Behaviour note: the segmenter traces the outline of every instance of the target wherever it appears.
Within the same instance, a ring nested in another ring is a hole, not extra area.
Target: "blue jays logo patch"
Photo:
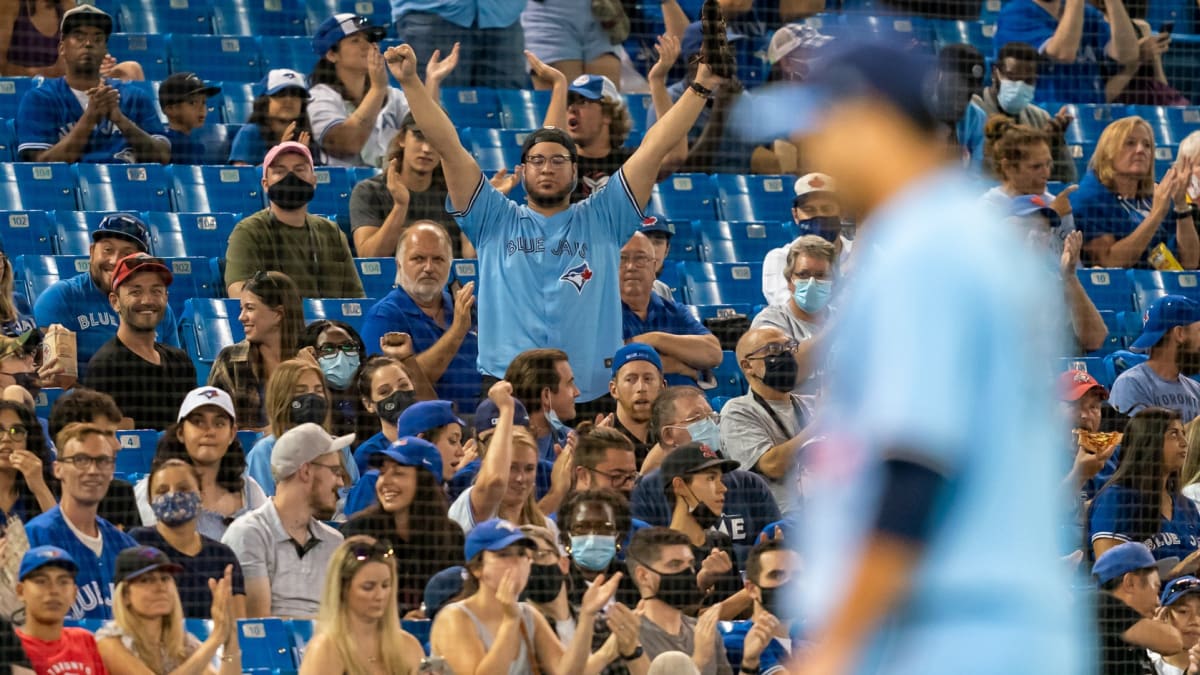
[[[578,265],[569,269],[560,277],[560,281],[564,281],[574,286],[577,291],[581,293],[583,288],[593,276],[593,273],[586,261]]]

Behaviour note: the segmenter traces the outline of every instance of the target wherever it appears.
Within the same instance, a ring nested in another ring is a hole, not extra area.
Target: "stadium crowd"
[[[354,14],[334,14],[312,30],[313,72],[270,69],[229,151],[228,164],[259,167],[268,208],[243,215],[227,240],[222,283],[245,335],[203,365],[185,350],[172,300],[175,277],[140,213],[105,214],[89,231],[88,268],[29,299],[14,288],[14,263],[0,251],[0,661],[36,673],[241,673],[253,660],[242,625],[264,618],[311,625],[295,664],[300,673],[821,673],[804,659],[831,635],[796,599],[828,569],[828,555],[810,570],[800,554],[807,497],[827,492],[812,468],[829,452],[824,400],[848,361],[877,362],[867,338],[838,343],[837,324],[870,325],[842,292],[880,260],[856,234],[886,216],[862,174],[814,163],[804,143],[747,129],[745,110],[761,104],[739,79],[732,45],[747,35],[770,38],[770,80],[786,85],[813,78],[842,41],[805,22],[824,2],[709,0],[697,18],[667,0],[650,70],[646,133],[634,142],[620,47],[631,21],[619,2],[393,2],[395,30]],[[1077,271],[1092,267],[1172,271],[1200,270],[1200,130],[1183,139],[1170,166],[1157,175],[1154,128],[1136,115],[1110,121],[1081,172],[1066,140],[1074,103],[1186,104],[1160,63],[1171,42],[1118,0],[1008,0],[998,18],[992,55],[965,44],[945,46],[930,67],[935,83],[914,103],[885,92],[882,116],[896,130],[880,163],[899,163],[907,133],[933,176],[950,166],[1052,279],[1040,328],[1069,336],[1055,356],[1085,356],[1114,337]],[[1149,303],[1130,349],[1145,355],[1106,387],[1084,369],[1057,372],[1058,402],[1037,414],[1060,422],[1056,551],[1078,585],[1071,606],[1090,614],[1097,673],[1200,674],[1200,326],[1200,299],[1167,293]],[[199,164],[207,149],[194,138],[221,87],[190,72],[173,73],[148,95],[141,65],[108,54],[115,18],[98,7],[68,0],[20,0],[0,10],[0,74],[45,78],[23,96],[15,128],[22,162]],[[669,285],[675,224],[647,210],[659,181],[675,172],[788,174],[792,212],[775,214],[795,239],[748,263],[761,269],[760,309],[702,319]],[[551,90],[543,126],[520,139],[520,165],[487,176],[441,101],[442,86],[532,87]],[[364,309],[361,322],[305,321],[305,299],[367,297],[354,257],[395,257],[395,286]],[[320,166],[377,168],[349,196],[349,228],[311,211]],[[928,545],[928,513],[886,490],[881,501],[905,506],[866,525]],[[140,472],[117,472],[126,430],[156,431],[153,461]],[[452,264],[474,258],[478,280],[452,284]],[[723,377],[745,383],[736,396],[712,396]],[[63,390],[40,419],[39,393]],[[916,493],[924,476],[888,477]],[[886,408],[895,391],[862,404]],[[893,174],[918,182],[913,166]]]

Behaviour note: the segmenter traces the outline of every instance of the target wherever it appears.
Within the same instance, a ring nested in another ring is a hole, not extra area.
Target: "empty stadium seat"
[[[975,47],[985,54],[992,54],[992,41],[995,31],[995,25],[976,21],[931,20],[930,24],[935,44],[939,49],[950,44],[969,44]]]
[[[225,295],[225,286],[215,266],[210,263],[210,259],[198,257],[162,257],[172,271],[174,279],[169,290],[168,301],[177,316],[183,311],[185,302],[192,298],[217,298]]]
[[[317,187],[313,198],[308,207],[310,212],[328,216],[343,224],[349,224],[349,200],[354,185],[350,170],[344,167],[316,167],[314,172],[317,180]]]
[[[299,3],[294,0],[211,0],[214,32],[219,35],[244,36],[303,36],[308,34],[305,11]]]
[[[78,163],[75,167],[79,188],[79,201],[82,208],[91,211],[169,211],[171,207],[166,169],[160,164],[139,164],[131,165]]]
[[[680,263],[683,274],[684,299],[690,304],[704,305],[753,304],[760,301],[762,296],[761,273],[761,264],[707,263],[685,263]]]
[[[51,410],[56,401],[64,394],[66,390],[56,387],[47,387],[40,390],[35,400],[35,410],[38,417],[49,419]]]
[[[307,0],[305,4],[311,33],[325,19],[335,14],[348,12],[358,14],[370,18],[373,24],[383,26],[390,26],[392,19],[391,6],[389,0]]]
[[[253,109],[253,103],[255,96],[253,83],[227,81],[221,83],[222,91],[219,97],[219,105],[222,111],[222,118],[228,123],[247,124]],[[221,163],[225,162],[224,158]]]
[[[1107,125],[1112,122],[1114,117],[1112,108],[1106,104],[1070,104],[1065,106],[1069,114],[1073,116],[1073,120],[1066,130],[1065,136],[1067,144],[1094,144]],[[1055,109],[1051,112],[1057,112],[1054,105],[1046,105],[1047,109]]]
[[[355,258],[355,265],[363,285],[366,297],[379,298],[384,297],[394,289],[397,269],[395,258]]]
[[[525,137],[533,130],[525,129],[521,130],[475,127],[471,127],[462,130],[461,136],[465,146],[475,158],[482,171],[490,174],[503,169],[513,170],[521,160],[521,146]]]
[[[1079,270],[1077,274],[1088,295],[1099,310],[1109,310],[1119,312],[1134,310],[1133,293],[1133,286],[1126,269],[1115,268],[1107,269],[1101,269],[1087,269]]]
[[[150,230],[154,251],[159,255],[175,257],[195,256],[207,258],[224,258],[229,238],[240,217],[232,213],[186,213],[152,212],[145,214],[145,220]]]
[[[169,74],[169,65],[167,59],[166,36],[161,34],[147,33],[112,33],[108,40],[108,51],[119,61],[136,61],[142,68],[147,80],[158,81],[166,79]]]
[[[794,196],[793,178],[784,176],[717,174],[714,178],[717,194],[718,213],[722,219],[729,220],[756,221],[780,221],[789,217]]]
[[[652,106],[652,102],[648,94],[627,93],[622,95],[626,103],[632,119],[632,127],[631,131],[638,132],[643,132],[647,129],[646,124],[648,113]]]
[[[499,108],[499,119],[502,127],[508,129],[534,129],[542,126],[550,100],[551,92],[547,90],[511,90],[505,89],[496,91]]]
[[[13,260],[14,278],[22,281],[27,298],[35,298],[52,284],[62,278],[67,278],[88,270],[89,266],[89,256],[66,256],[22,255]]]
[[[41,78],[19,77],[0,77],[0,118],[13,119],[17,118],[20,101],[26,92],[39,84]]]
[[[441,98],[443,106],[456,126],[465,127],[498,128],[500,124],[499,115],[499,100],[495,90],[484,88],[458,88],[449,87],[441,89]]]
[[[5,255],[11,259],[21,255],[53,255],[54,249],[51,232],[53,220],[50,214],[44,211],[0,211],[0,236],[3,240],[3,248]]]
[[[350,325],[357,331],[361,333],[362,325],[366,311],[377,301],[373,298],[359,299],[333,298],[322,299],[307,298],[303,300],[306,323],[325,319],[341,321]]]
[[[62,210],[54,212],[53,224],[51,229],[54,254],[64,256],[88,256],[91,244],[90,232],[98,226],[99,222],[113,211],[83,211]]]
[[[238,619],[238,637],[242,652],[242,669],[244,673],[295,673],[298,668],[292,647],[293,641],[291,633],[280,618],[263,618],[259,619]]]
[[[250,83],[259,81],[264,73],[258,44],[254,38],[245,36],[223,36],[178,34],[171,35],[168,49],[171,72],[194,72],[206,80],[243,82]]]
[[[11,119],[0,119],[0,162],[10,162],[18,159],[17,155],[18,141],[15,129],[15,121]]]
[[[158,34],[180,33],[185,34],[212,34],[211,14],[206,0],[171,0],[167,3],[156,0],[122,0],[117,16],[120,27],[126,32]]]
[[[1099,313],[1105,323],[1108,333],[1103,344],[1100,348],[1088,353],[1088,357],[1102,357],[1126,347],[1127,343],[1124,336],[1123,326],[1121,326],[1121,322],[1124,318],[1122,314],[1106,310]]]
[[[237,317],[240,312],[239,300],[210,298],[190,298],[185,301],[179,319],[181,343],[193,361],[199,381],[205,381],[215,359],[222,348],[245,338],[244,329]]]
[[[1136,308],[1144,312],[1155,299],[1168,294],[1185,296],[1200,302],[1200,276],[1193,272],[1163,272],[1152,270],[1130,270],[1129,275],[1132,282]]]
[[[741,262],[760,265],[770,250],[786,245],[790,241],[781,223],[732,223],[725,221],[715,222],[700,222],[700,245],[701,259],[707,262]]]
[[[722,362],[711,371],[715,382],[715,387],[706,390],[706,395],[711,399],[717,397],[731,398],[745,394],[747,386],[737,362],[736,354],[731,351],[723,351]]]
[[[1117,377],[1123,372],[1144,362],[1148,359],[1148,354],[1120,350],[1104,357],[1104,377],[1088,369],[1090,373],[1103,385],[1110,388]]]
[[[70,165],[65,163],[0,163],[0,205],[9,210],[42,210],[49,211],[60,209],[78,208],[76,193],[76,182]]]
[[[306,75],[311,73],[319,58],[313,51],[311,38],[298,36],[275,36],[263,35],[259,40],[264,60],[264,67],[268,70],[282,68],[295,70]]]
[[[712,179],[708,174],[692,173],[678,173],[654,185],[646,211],[670,220],[717,220],[716,205],[717,192]]]
[[[115,471],[129,476],[148,474],[154,458],[160,431],[145,429],[138,430],[123,430],[117,432],[117,437],[120,444],[120,450],[116,455],[116,464]]]
[[[167,168],[172,180],[175,210],[182,212],[226,212],[247,215],[265,208],[265,196],[261,187],[261,170],[255,167],[239,166],[203,166],[175,165]]]

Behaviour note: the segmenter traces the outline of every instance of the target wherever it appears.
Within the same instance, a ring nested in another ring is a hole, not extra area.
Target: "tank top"
[[[470,610],[463,601],[451,603],[441,610],[456,608],[466,614],[475,625],[478,636],[483,644],[485,653],[490,649],[494,641],[494,636],[471,610]],[[518,654],[507,671],[509,675],[527,675],[532,672],[528,643],[522,638]],[[532,643],[535,627],[533,609],[524,602],[518,604],[521,612],[521,618],[525,628],[525,633]]]
[[[32,22],[29,11],[36,0],[20,0],[19,13],[14,23],[7,58],[9,63],[25,67],[42,68],[54,65],[58,59],[58,47],[61,37],[59,30],[53,36],[47,36],[40,32]],[[59,7],[57,13],[61,21],[62,11]]]

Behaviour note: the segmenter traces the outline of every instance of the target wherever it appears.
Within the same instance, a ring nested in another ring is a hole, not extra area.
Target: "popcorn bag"
[[[1155,248],[1150,251],[1148,261],[1155,270],[1162,271],[1183,271],[1182,267],[1165,243],[1159,243]]]
[[[78,365],[76,341],[75,333],[60,324],[53,324],[47,329],[42,343],[43,357],[42,363],[47,363],[51,360],[56,358],[63,371],[60,381],[65,378],[69,377],[72,383],[78,378]]]

